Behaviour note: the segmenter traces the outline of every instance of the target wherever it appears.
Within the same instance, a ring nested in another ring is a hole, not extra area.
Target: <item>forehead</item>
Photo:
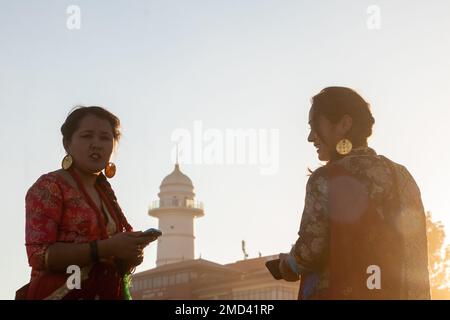
[[[78,131],[88,130],[97,131],[101,131],[108,132],[112,133],[112,129],[111,125],[108,120],[99,117],[91,114],[87,115],[81,119],[79,126]]]
[[[312,105],[309,111],[309,117],[308,119],[309,123],[312,123],[314,119],[315,114],[314,113],[314,109]]]
[[[327,118],[321,114],[316,112],[318,111],[314,109],[316,108],[311,107],[309,113],[309,118],[308,122],[310,125],[314,124],[318,126],[321,126],[329,124],[329,122]]]

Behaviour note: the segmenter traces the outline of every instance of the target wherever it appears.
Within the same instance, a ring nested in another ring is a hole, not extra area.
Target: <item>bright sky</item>
[[[450,150],[447,146],[450,118],[450,1],[364,1],[280,1],[276,0],[234,1],[44,1],[10,1],[0,0],[0,118],[1,172],[0,187],[3,229],[0,235],[2,257],[0,267],[2,278],[0,298],[11,299],[17,289],[28,281],[29,273],[24,244],[24,199],[26,191],[41,174],[57,169],[64,154],[59,129],[71,107],[78,104],[105,106],[121,118],[124,135],[115,158],[119,172],[112,181],[120,202],[132,225],[137,229],[157,227],[157,220],[146,215],[150,202],[156,199],[161,180],[173,170],[171,134],[178,128],[193,131],[195,121],[201,121],[204,129],[216,129],[220,132],[230,129],[279,130],[279,169],[274,175],[262,175],[257,165],[229,165],[181,164],[181,168],[194,182],[197,198],[205,203],[205,216],[196,221],[196,256],[220,263],[228,263],[242,259],[241,240],[245,240],[250,258],[287,251],[295,241],[303,206],[307,167],[316,168],[319,164],[314,147],[307,143],[309,99],[325,86],[340,85],[356,88],[371,104],[376,123],[370,144],[378,152],[406,166],[414,176],[421,190],[425,208],[437,219],[444,221],[450,234],[449,170]],[[81,10],[81,30],[69,30],[66,26],[68,5],[78,5]],[[372,4],[380,7],[381,28],[373,30],[367,27],[367,9]],[[138,271],[154,267],[157,249],[147,248],[144,264]]]

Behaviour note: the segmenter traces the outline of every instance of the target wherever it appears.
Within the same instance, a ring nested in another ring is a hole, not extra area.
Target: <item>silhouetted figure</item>
[[[369,105],[361,96],[351,89],[342,87],[328,87],[312,98],[312,104],[309,114],[310,133],[307,139],[317,148],[318,158],[327,163],[310,174],[306,189],[305,203],[297,242],[289,254],[281,254],[279,268],[284,279],[291,281],[301,280],[299,299],[430,299],[429,276],[427,266],[427,243],[424,210],[419,189],[413,178],[405,167],[377,154],[373,149],[367,146],[367,138],[371,135],[374,122]]]

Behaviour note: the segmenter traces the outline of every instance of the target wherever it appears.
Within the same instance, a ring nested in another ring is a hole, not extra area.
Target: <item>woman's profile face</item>
[[[114,145],[114,140],[113,131],[110,123],[106,120],[93,115],[89,114],[81,119],[79,127],[73,134],[70,140],[66,145],[66,151],[73,157],[75,166],[80,170],[89,173],[97,173],[102,171],[106,166],[110,159]]]
[[[309,114],[309,118],[310,132],[308,136],[308,142],[313,143],[317,150],[319,160],[324,161],[328,161],[331,159],[331,155],[334,151],[338,142],[344,137],[344,133],[348,130],[348,119],[344,119],[336,124],[331,123],[327,118],[320,114],[316,116],[314,112],[313,108],[311,108]],[[350,127],[351,125],[351,117],[350,119]],[[317,117],[317,119],[313,118]]]

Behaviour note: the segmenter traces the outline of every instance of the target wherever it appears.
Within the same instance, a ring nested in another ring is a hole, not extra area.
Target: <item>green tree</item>
[[[428,250],[428,255],[430,279],[431,293],[432,299],[450,299],[450,245],[444,246],[446,236],[444,226],[441,221],[433,221],[430,212],[427,212],[426,218],[427,228]]]

